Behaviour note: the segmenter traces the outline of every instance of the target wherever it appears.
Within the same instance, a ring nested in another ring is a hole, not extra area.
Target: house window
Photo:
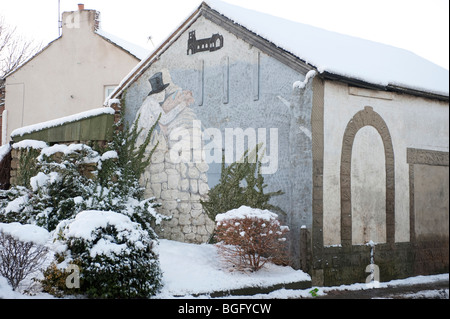
[[[104,91],[105,95],[104,97],[105,99],[109,97],[115,89],[118,86],[116,85],[108,85],[104,87]]]

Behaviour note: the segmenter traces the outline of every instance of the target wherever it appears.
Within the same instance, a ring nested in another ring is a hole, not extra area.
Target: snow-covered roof
[[[22,127],[16,129],[11,132],[11,137],[21,136],[45,129],[60,126],[65,124],[82,120],[88,118],[105,114],[115,114],[114,108],[106,107],[101,107],[99,108],[93,109],[75,114],[60,118],[26,126]]]
[[[120,38],[101,29],[97,29],[96,34],[100,35],[101,37],[125,50],[140,60],[144,59],[149,55],[150,51],[137,45]]]
[[[218,0],[206,0],[205,3],[212,9],[218,12],[234,22],[242,26],[313,66],[321,73],[325,72],[359,80],[381,86],[395,86],[449,96],[449,71],[409,51],[391,46],[322,29],[232,5]]]
[[[447,100],[449,95],[449,71],[409,51],[391,46],[322,29],[263,13],[229,4],[219,0],[205,0],[158,48],[139,64],[124,78],[111,97],[116,98],[146,70],[178,37],[183,32],[202,14],[207,11],[216,12],[220,18],[230,20],[233,24],[245,29],[251,34],[270,42],[283,51],[297,58],[306,66],[317,71],[325,77],[358,83],[364,83],[375,88],[404,92],[417,95],[429,96]]]

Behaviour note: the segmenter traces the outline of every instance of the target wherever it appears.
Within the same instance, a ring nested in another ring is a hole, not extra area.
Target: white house
[[[6,95],[5,100],[5,110],[2,117],[2,144],[9,142],[11,132],[15,129],[25,126],[51,120],[96,108],[103,104],[105,99],[119,83],[121,79],[149,53],[144,49],[109,34],[100,28],[99,12],[92,10],[85,10],[83,5],[79,5],[79,10],[62,14],[62,35],[50,43],[20,67],[5,76]]]

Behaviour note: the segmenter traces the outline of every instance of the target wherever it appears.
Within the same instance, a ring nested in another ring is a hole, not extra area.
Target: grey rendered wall
[[[304,89],[293,88],[293,82],[305,80],[305,75],[298,73],[201,16],[159,59],[150,66],[140,78],[129,87],[126,93],[127,121],[132,122],[151,89],[148,79],[157,72],[164,70],[170,72],[171,82],[186,91],[191,91],[195,102],[189,106],[200,121],[203,129],[218,128],[224,136],[226,128],[241,129],[253,128],[257,133],[259,129],[265,129],[266,135],[267,149],[274,154],[268,154],[271,161],[277,160],[276,171],[272,174],[265,175],[268,192],[282,190],[284,195],[274,198],[273,203],[288,213],[284,221],[290,226],[293,249],[298,256],[298,245],[300,228],[303,224],[310,229],[312,222],[312,167],[310,114],[311,110],[312,89],[309,84]],[[213,52],[207,51],[187,55],[188,34],[195,29],[197,38],[206,38],[217,33],[223,36],[223,47]],[[220,163],[209,163],[208,178],[209,188],[217,183],[220,172]],[[271,129],[277,129],[276,149],[274,143],[270,144]],[[221,147],[226,147],[223,137]]]

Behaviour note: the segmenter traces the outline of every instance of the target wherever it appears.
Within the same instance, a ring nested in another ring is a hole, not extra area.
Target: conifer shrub
[[[136,142],[140,133],[137,122],[130,127],[120,120],[115,126],[113,140],[103,148],[82,144],[60,145],[45,147],[31,158],[26,154],[26,163],[35,163],[29,181],[0,192],[0,221],[5,223],[18,222],[38,225],[54,233],[64,249],[56,254],[57,259],[44,273],[44,278],[41,282],[45,290],[58,296],[74,293],[86,294],[90,297],[109,298],[143,298],[154,294],[160,287],[160,275],[158,257],[154,250],[157,240],[154,228],[169,217],[158,214],[155,208],[159,206],[153,198],[144,199],[144,187],[138,182],[144,170],[150,163],[154,149],[148,154],[145,150],[150,141],[155,125],[150,129],[144,143],[138,146]],[[107,214],[106,219],[114,215],[116,220],[122,218],[122,224],[105,224],[91,230],[90,236],[80,236],[66,231],[73,229],[72,224],[77,222],[79,215],[84,216],[87,211]],[[80,290],[67,289],[64,279],[69,275],[63,268],[70,263],[80,266],[81,285]],[[99,243],[103,243],[104,252],[100,250]],[[126,230],[120,228],[127,224]]]
[[[160,206],[153,198],[143,199],[144,188],[139,182],[139,178],[150,163],[154,148],[149,154],[145,154],[145,150],[150,141],[155,125],[150,129],[144,143],[138,147],[136,142],[140,133],[137,123],[133,123],[131,128],[120,121],[115,126],[115,132],[113,140],[103,149],[81,144],[62,145],[58,144],[38,150],[30,149],[21,152],[20,161],[24,163],[26,170],[34,173],[20,179],[21,183],[12,187],[8,190],[0,190],[0,222],[15,222],[35,224],[51,231],[63,220],[72,218],[79,212],[85,210],[100,210],[120,212],[128,216],[134,221],[140,223],[143,229],[151,231],[166,217],[156,213],[155,208]]]
[[[28,148],[22,152],[19,160],[19,165],[21,169],[18,172],[17,183],[26,187],[30,187],[30,178],[34,176],[37,172],[36,163],[36,159],[39,154],[39,150],[32,148]]]
[[[58,225],[59,243],[68,247],[63,259],[65,264],[76,264],[80,269],[80,287],[77,292],[92,298],[147,298],[155,294],[161,288],[161,271],[159,265],[158,256],[154,249],[157,244],[156,236],[143,229],[138,223],[134,222],[127,216],[115,212],[95,211],[85,211],[80,213],[73,219],[64,221]],[[48,273],[58,279],[58,270]]]
[[[256,209],[245,206],[241,207],[216,216],[216,237],[217,245],[220,254],[227,263],[231,264],[233,268],[243,271],[244,270],[256,271],[262,268],[266,263],[287,264],[288,260],[286,237],[288,230],[288,226],[282,226],[278,220],[278,215],[267,210]]]

